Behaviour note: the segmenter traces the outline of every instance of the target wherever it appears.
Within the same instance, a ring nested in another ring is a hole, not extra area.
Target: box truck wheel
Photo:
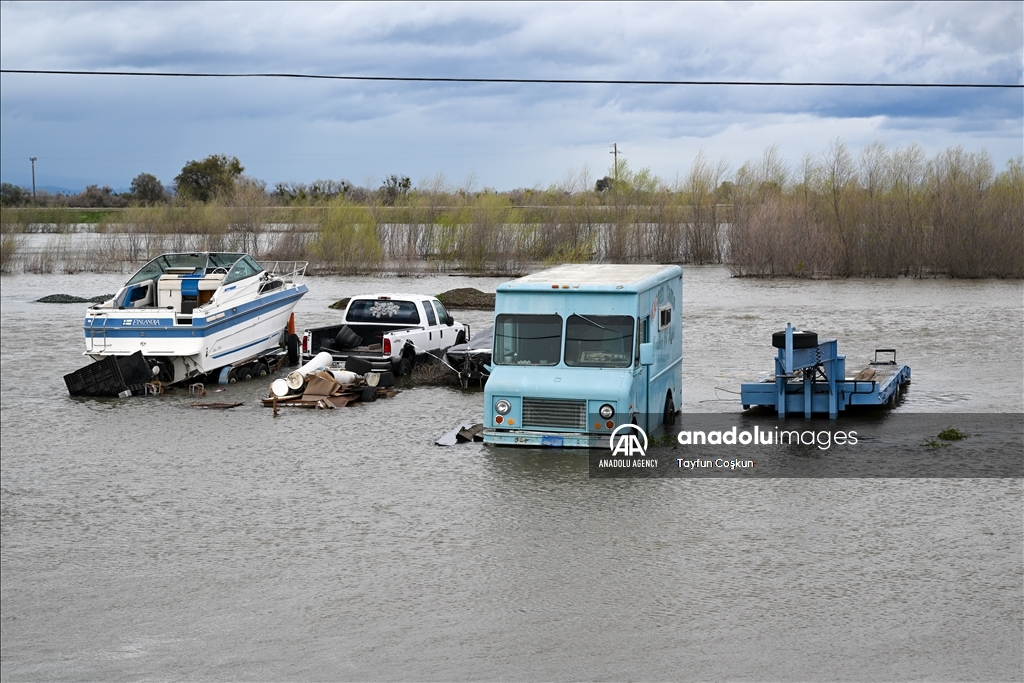
[[[674,404],[670,391],[666,396],[663,418],[663,424],[666,426],[675,426],[675,411]]]

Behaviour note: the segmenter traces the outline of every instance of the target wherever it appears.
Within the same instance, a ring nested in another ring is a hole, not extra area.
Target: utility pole
[[[613,174],[616,181],[618,180],[618,165],[617,158],[618,156],[617,143],[613,143],[613,151],[611,152],[614,156],[614,169]]]
[[[33,205],[37,204],[36,203],[36,190],[35,175],[34,166],[37,159],[36,157],[31,157],[30,160],[32,168],[32,189]]]

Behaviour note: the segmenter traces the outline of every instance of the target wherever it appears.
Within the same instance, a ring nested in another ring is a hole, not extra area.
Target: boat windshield
[[[239,253],[172,253],[159,256],[149,262],[136,272],[126,284],[130,285],[158,278],[166,273],[179,274],[195,274],[204,275],[214,271],[220,267],[225,273],[238,261],[247,255]]]
[[[632,359],[634,319],[628,316],[587,315],[573,314],[566,321],[565,362],[567,366],[582,367],[623,368],[631,366]]]
[[[526,365],[553,366],[558,364],[560,356],[562,325],[562,317],[556,314],[542,315],[512,314],[502,314],[497,317],[494,333],[493,362],[498,365]]]
[[[224,279],[223,284],[227,284],[253,276],[264,270],[257,262],[247,255],[242,255],[234,264]]]

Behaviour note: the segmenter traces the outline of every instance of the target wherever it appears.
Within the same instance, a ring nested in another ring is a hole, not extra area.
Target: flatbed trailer
[[[819,342],[816,333],[797,331],[788,323],[786,331],[773,334],[773,345],[777,350],[774,375],[757,382],[741,384],[741,401],[745,410],[758,406],[774,407],[781,419],[791,412],[810,417],[815,413],[826,413],[833,419],[850,406],[881,406],[895,402],[903,386],[911,381],[911,368],[896,362],[896,349],[876,349],[873,361],[854,375],[846,375],[846,356],[838,354],[837,340],[830,339]]]

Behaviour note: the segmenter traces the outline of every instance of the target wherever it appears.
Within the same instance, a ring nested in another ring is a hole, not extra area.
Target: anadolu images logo
[[[613,456],[636,457],[645,457],[648,446],[648,438],[644,430],[635,424],[621,424],[611,433],[609,445]]]

